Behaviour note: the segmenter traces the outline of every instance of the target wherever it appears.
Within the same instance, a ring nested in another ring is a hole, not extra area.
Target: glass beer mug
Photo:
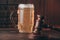
[[[18,12],[17,10],[18,16],[18,29],[20,33],[32,33],[33,32],[34,20],[34,5],[32,4],[19,4],[18,7]]]

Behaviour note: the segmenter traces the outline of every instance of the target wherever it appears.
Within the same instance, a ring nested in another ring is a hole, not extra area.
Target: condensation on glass
[[[32,4],[19,4],[18,7],[18,12],[17,10],[18,16],[18,28],[19,32],[24,33],[32,33],[33,32],[34,20],[34,5]]]

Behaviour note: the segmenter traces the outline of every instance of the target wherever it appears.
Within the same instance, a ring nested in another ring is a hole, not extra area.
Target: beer
[[[19,32],[24,33],[32,33],[34,24],[34,5],[32,4],[20,4],[18,7],[18,12],[17,10],[18,16],[18,28]]]

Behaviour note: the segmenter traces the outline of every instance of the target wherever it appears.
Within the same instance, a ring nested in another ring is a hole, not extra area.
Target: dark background
[[[0,28],[14,28],[16,26],[14,26],[14,22],[16,23],[17,25],[17,12],[18,4],[23,4],[21,3],[28,4],[29,3],[34,4],[35,8],[35,14],[34,12],[35,16],[35,20],[36,20],[36,16],[37,14],[42,15],[45,17],[45,20],[47,24],[58,25],[60,25],[60,0],[0,0]],[[12,16],[14,20],[14,21],[13,23],[12,21],[11,23],[10,16],[10,15],[13,10],[14,15]]]

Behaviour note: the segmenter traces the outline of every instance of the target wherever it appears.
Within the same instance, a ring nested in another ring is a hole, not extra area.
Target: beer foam
[[[34,5],[32,4],[19,4],[19,6],[18,7],[23,9],[24,8],[34,8]]]

